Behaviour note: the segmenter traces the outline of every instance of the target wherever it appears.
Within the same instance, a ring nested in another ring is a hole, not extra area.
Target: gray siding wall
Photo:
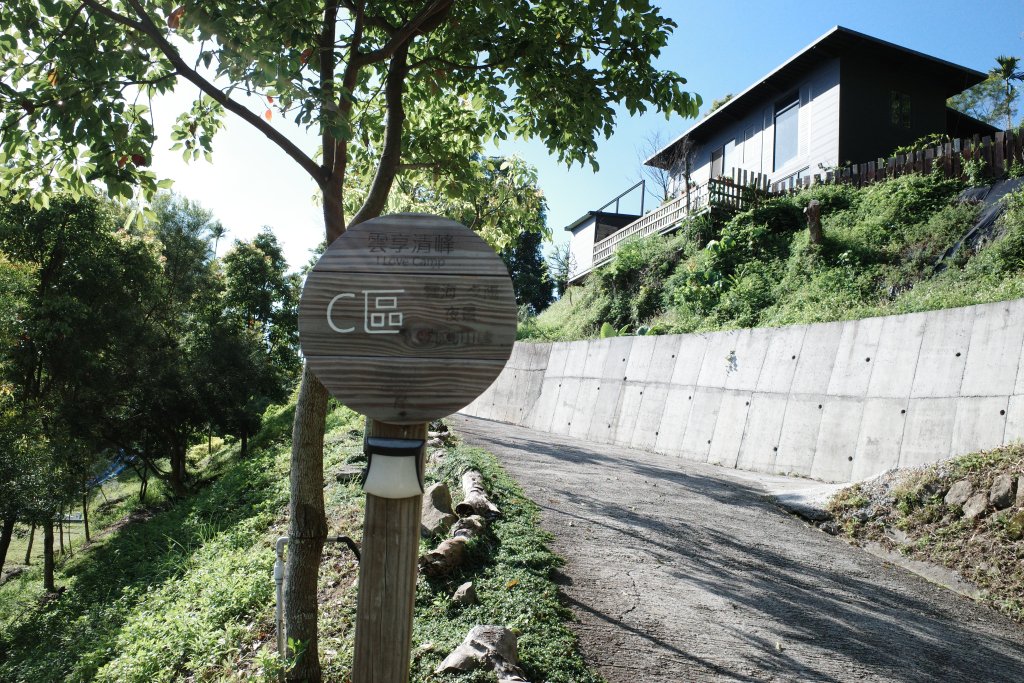
[[[711,153],[726,145],[725,174],[730,173],[732,167],[754,173],[765,173],[773,182],[807,167],[816,173],[818,163],[828,166],[837,165],[839,156],[840,80],[839,59],[833,59],[825,62],[805,78],[793,84],[793,90],[799,92],[801,103],[799,115],[799,151],[797,157],[778,172],[774,171],[774,114],[775,100],[765,101],[752,112],[699,144],[693,162],[692,181],[699,185],[708,182],[711,172]],[[672,170],[673,194],[682,187],[682,169],[678,167]]]
[[[572,232],[569,244],[570,254],[573,266],[570,272],[569,279],[571,280],[588,271],[593,266],[593,252],[596,235],[596,218],[593,217]]]

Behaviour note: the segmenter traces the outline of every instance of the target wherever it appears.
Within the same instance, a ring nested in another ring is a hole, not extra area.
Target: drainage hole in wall
[[[640,391],[639,394],[642,395],[643,395],[643,391]]]
[[[823,408],[822,404],[819,404],[818,407],[819,410]]]
[[[692,400],[692,396],[688,396],[688,400]]]
[[[868,357],[864,360],[867,362],[870,362],[870,357]]]
[[[773,452],[777,452],[778,451],[778,447],[776,446],[777,447],[773,447]]]
[[[627,379],[627,377],[625,377],[624,376],[623,381],[626,381]]]
[[[796,359],[796,355],[794,355],[790,358],[794,360]]]
[[[750,402],[748,401],[746,401],[745,404],[747,406],[749,406]]]
[[[905,414],[906,413],[906,409],[901,409],[901,414]]]
[[[848,456],[848,461],[853,461],[853,456]]]
[[[711,442],[710,438],[707,442],[709,445]]]
[[[658,436],[659,432],[658,433],[656,430],[655,435]]]
[[[1004,410],[1000,410],[1000,415],[1005,415],[1006,411]]]
[[[962,356],[961,355],[961,352],[956,352],[955,356],[958,357]]]

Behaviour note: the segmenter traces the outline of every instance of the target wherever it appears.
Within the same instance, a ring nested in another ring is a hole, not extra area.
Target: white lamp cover
[[[364,442],[364,452],[368,459],[367,470],[363,482],[364,492],[381,498],[399,499],[417,496],[423,493],[422,481],[420,477],[419,464],[425,442],[420,439],[401,439],[381,437],[367,437]]]

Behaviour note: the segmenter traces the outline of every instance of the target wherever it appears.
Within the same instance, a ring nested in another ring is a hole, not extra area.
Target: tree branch
[[[381,48],[368,52],[360,54],[358,58],[359,66],[382,61],[396,54],[399,49],[407,45],[414,35],[422,30],[430,30],[441,23],[451,6],[453,0],[434,0],[425,7],[403,26],[396,31],[392,33],[387,43]]]
[[[261,132],[294,160],[321,186],[324,181],[324,175],[320,167],[308,156],[285,136],[271,126],[260,117],[232,99],[189,66],[165,37],[137,0],[124,0],[138,16],[138,21],[107,8],[95,0],[83,0],[89,7],[115,21],[136,30],[152,39],[160,51],[171,63],[179,74],[197,86],[203,92]]]
[[[334,0],[326,0],[322,28],[318,43],[319,59],[319,80],[321,91],[322,105],[325,109],[334,102],[334,72],[335,64],[334,45],[336,32],[337,12],[338,6]],[[323,126],[321,143],[323,158],[323,171],[327,179],[333,174],[336,156],[335,142],[327,126]],[[356,33],[352,42],[358,44],[359,23],[357,18]]]
[[[380,215],[383,210],[401,160],[402,133],[405,119],[404,105],[402,100],[408,71],[408,44],[399,47],[391,61],[386,78],[385,97],[387,112],[384,146],[378,167],[366,199],[350,223],[350,227],[369,219]]]

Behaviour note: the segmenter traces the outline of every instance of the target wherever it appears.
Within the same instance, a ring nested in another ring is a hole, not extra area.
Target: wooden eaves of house
[[[755,185],[762,189],[802,179],[846,163],[877,159],[928,134],[943,133],[956,137],[993,133],[995,128],[947,107],[946,99],[985,80],[986,74],[839,26],[835,27],[758,81],[710,113],[644,163],[669,172],[671,199],[646,215],[626,221],[588,214],[570,226],[571,284],[580,282],[591,270],[607,262],[624,239],[673,231],[687,217],[706,212],[718,205],[743,209],[746,186]]]

